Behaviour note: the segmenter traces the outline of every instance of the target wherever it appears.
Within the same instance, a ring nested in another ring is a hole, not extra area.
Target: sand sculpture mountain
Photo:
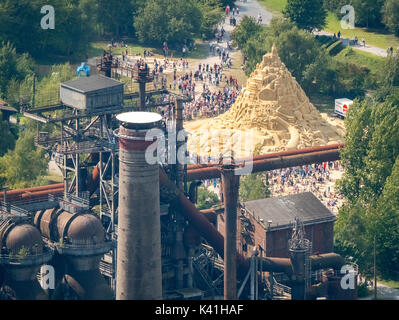
[[[257,148],[257,152],[263,153],[337,143],[343,141],[344,129],[342,122],[334,120],[327,121],[312,104],[301,87],[280,59],[275,46],[273,46],[272,52],[265,55],[247,81],[246,85],[242,90],[235,102],[227,112],[215,118],[186,124],[186,130],[192,133],[198,131],[210,130],[214,133],[221,130],[230,131],[232,136],[250,130],[255,133],[255,138],[250,145],[241,145],[239,150],[234,150],[241,155],[249,155]],[[216,141],[201,141],[199,146],[189,139],[188,144],[189,151],[215,156],[219,151],[212,147]]]

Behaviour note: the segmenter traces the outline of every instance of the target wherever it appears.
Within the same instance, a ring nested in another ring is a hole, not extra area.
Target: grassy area
[[[342,62],[346,62],[354,64],[360,67],[366,67],[374,74],[381,74],[385,60],[384,58],[374,55],[370,53],[358,50],[355,50],[349,47],[347,47],[337,55],[333,58]]]
[[[399,289],[399,281],[389,280],[378,280],[377,283],[379,282],[380,283],[394,289]]]
[[[273,13],[275,15],[281,15],[284,8],[285,8],[287,1],[288,0],[259,0],[258,2],[262,5],[269,11]]]
[[[244,86],[247,80],[247,75],[246,77],[245,73],[241,68],[242,63],[243,59],[243,56],[241,51],[239,51],[234,54],[233,64],[231,69],[226,69],[226,74],[229,78],[230,74],[233,78],[236,78],[238,83],[240,86]]]
[[[384,49],[391,47],[395,48],[399,47],[399,38],[392,34],[387,31],[380,29],[368,29],[364,28],[346,29],[342,29],[340,21],[336,15],[329,11],[326,21],[326,26],[324,30],[331,33],[337,33],[341,31],[342,38],[343,37],[351,39],[357,36],[360,41],[363,37],[366,41],[366,45],[368,44],[377,47]],[[259,3],[264,6],[267,10],[271,11],[274,15],[279,16],[286,5],[287,0],[259,0]]]
[[[359,41],[363,38],[366,40],[366,44],[385,49],[389,48],[391,46],[395,48],[399,46],[399,38],[383,30],[379,29],[368,29],[364,28],[346,29],[342,29],[341,26],[340,21],[336,15],[330,12],[329,12],[326,23],[325,31],[333,33],[338,33],[338,31],[341,31],[341,37],[352,39],[356,36],[358,37]]]
[[[150,46],[142,45],[135,43],[131,43],[127,43],[127,48],[117,47],[113,48],[112,49],[113,54],[121,55],[127,49],[129,54],[134,55],[142,55],[145,49],[147,51],[152,51],[156,57],[162,57],[163,53],[161,48],[157,48]],[[189,53],[187,58],[192,59],[202,59],[208,57],[208,44],[201,42],[196,42],[195,46]],[[104,41],[91,43],[88,53],[88,57],[94,57],[102,55],[104,50],[108,50],[108,42]],[[178,58],[182,57],[182,53],[175,50],[170,50],[169,55],[171,57],[173,53],[173,58]]]

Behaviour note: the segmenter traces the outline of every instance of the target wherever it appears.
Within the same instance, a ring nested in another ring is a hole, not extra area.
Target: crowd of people
[[[199,117],[213,117],[218,115],[227,111],[234,102],[239,92],[236,88],[232,87],[225,87],[221,90],[216,91],[218,92],[212,92],[205,84],[206,88],[201,95],[197,98],[190,102],[185,103],[183,114],[185,120],[190,120],[195,119]]]
[[[334,183],[337,177],[344,171],[340,161],[333,162],[325,162],[321,164],[316,164],[305,166],[268,171],[268,180],[270,187],[271,196],[278,196],[306,192],[312,192],[328,207],[334,212],[337,213],[338,207],[343,198],[341,194],[336,191],[334,187]]]

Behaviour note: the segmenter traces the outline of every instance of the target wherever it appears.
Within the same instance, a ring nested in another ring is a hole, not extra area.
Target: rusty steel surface
[[[340,159],[339,154],[340,149],[344,144],[335,144],[337,145],[322,146],[310,148],[267,154],[254,157],[253,166],[254,164],[253,172],[259,172],[265,170],[270,170],[288,167],[289,166],[296,166],[310,164],[318,162],[333,161]],[[216,165],[211,164],[209,165],[195,164],[197,165],[189,165],[187,173],[187,181],[210,179],[220,177],[220,172]],[[33,189],[32,191],[40,191],[44,190],[51,194],[50,190],[63,187],[63,184],[55,184],[38,187],[12,190],[7,192],[7,195],[11,194],[20,194],[24,192],[24,190]],[[92,195],[98,187],[99,173],[98,165],[96,165],[93,170],[91,177],[88,182],[88,189]],[[2,193],[0,193],[0,199],[2,199]]]
[[[308,148],[291,150],[287,151],[277,152],[260,155],[257,156],[238,159],[236,162],[240,163],[244,161],[255,161],[259,160],[275,158],[277,157],[295,155],[315,152],[320,151],[334,150],[338,150],[344,147],[344,144],[335,144],[324,146],[319,146]],[[217,164],[194,164],[186,166],[188,170],[192,170],[204,168],[217,167]]]
[[[339,153],[339,149],[331,149],[331,150],[311,152],[303,154],[298,154],[287,156],[282,156],[273,158],[257,160],[247,163],[253,165],[252,172],[253,173],[272,170],[283,168],[319,163],[330,161],[335,161],[340,159]],[[217,167],[212,166],[204,168],[191,170],[187,171],[187,181],[211,179],[220,178],[220,172]]]
[[[40,232],[37,228],[32,225],[28,224],[19,224],[21,225],[16,225],[11,229],[3,240],[7,249],[13,254],[18,254],[22,248],[29,250],[28,254],[41,254],[43,251],[43,243]]]

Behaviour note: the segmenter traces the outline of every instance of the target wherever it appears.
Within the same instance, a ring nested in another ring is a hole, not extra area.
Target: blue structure
[[[83,63],[77,68],[76,72],[77,76],[87,75],[85,76],[89,77],[90,75],[90,68],[85,62],[81,62]]]

